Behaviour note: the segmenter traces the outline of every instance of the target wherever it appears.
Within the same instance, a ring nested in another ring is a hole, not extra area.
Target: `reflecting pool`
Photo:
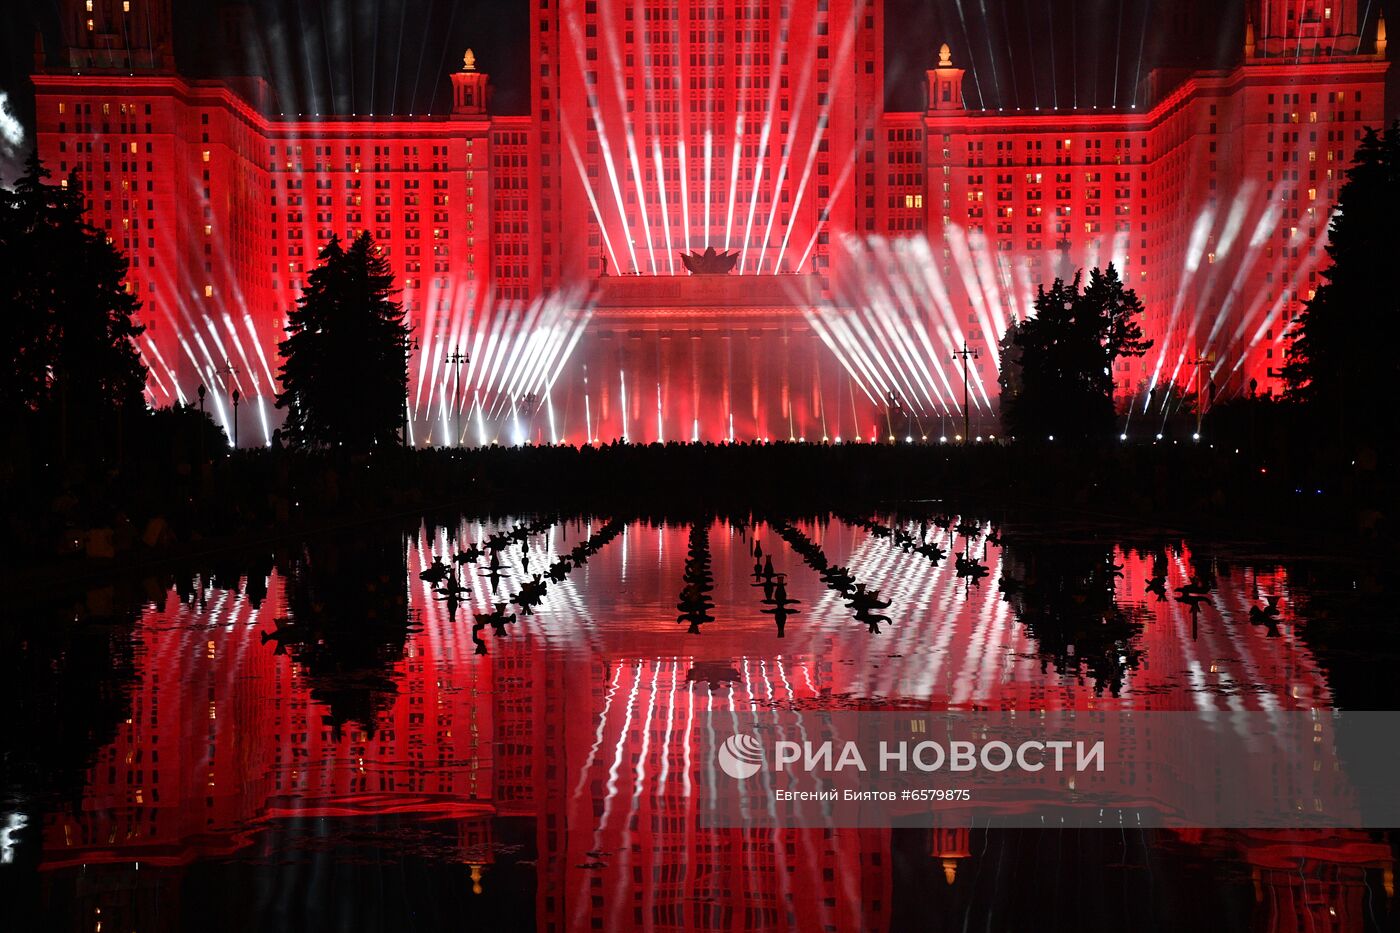
[[[1124,929],[1396,930],[1392,834],[1355,831],[704,830],[693,820],[697,715],[760,709],[1005,709],[1300,710],[1346,706],[1357,660],[1342,666],[1308,638],[1311,623],[1386,601],[1342,570],[1165,536],[994,523],[929,509],[898,514],[678,520],[526,515],[353,529],[43,601],[5,620],[3,697],[10,720],[0,741],[0,893],[23,928],[110,931],[208,930],[667,929],[937,930]]]

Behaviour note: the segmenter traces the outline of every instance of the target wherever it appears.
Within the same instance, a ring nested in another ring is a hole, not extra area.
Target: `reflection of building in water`
[[[618,658],[586,672],[592,704],[570,703],[565,713],[566,784],[559,802],[561,824],[577,831],[542,839],[541,862],[560,891],[541,883],[540,929],[621,929],[643,924],[663,929],[716,928],[883,929],[890,896],[887,830],[704,830],[697,825],[701,798],[727,791],[715,782],[712,762],[692,757],[709,717],[817,697],[828,678],[780,659],[703,667],[690,658]]]
[[[1340,933],[1367,928],[1368,915],[1374,923],[1377,900],[1393,901],[1395,856],[1389,843],[1376,840],[1371,833],[1355,830],[1278,831],[1224,830],[1174,830],[1169,835],[1208,854],[1241,860],[1248,869],[1259,912],[1253,928],[1271,933]],[[1376,891],[1366,874],[1379,871],[1382,886]]]
[[[302,670],[259,638],[284,602],[283,580],[274,574],[264,608],[256,612],[234,593],[215,591],[205,609],[183,605],[172,592],[160,610],[147,613],[137,631],[143,650],[142,679],[132,698],[132,713],[114,743],[101,750],[90,773],[81,813],[57,819],[47,827],[45,864],[50,867],[93,861],[129,860],[168,865],[231,852],[245,845],[258,822],[285,816],[328,816],[394,812],[467,819],[491,812],[490,668],[456,669],[456,660],[472,652],[466,633],[444,628],[409,646],[393,673],[399,685],[397,701],[370,730],[357,723],[337,738],[327,710],[309,698]]]
[[[1286,626],[1276,638],[1246,622],[1252,581],[1223,580],[1193,639],[1185,607],[1142,596],[1152,560],[1118,551],[1120,600],[1144,603],[1138,665],[1126,673],[1119,698],[1097,694],[1091,682],[1047,663],[996,587],[1004,562],[997,544],[974,546],[993,572],[978,588],[967,588],[946,560],[937,565],[840,524],[802,526],[832,559],[894,600],[895,624],[873,637],[773,533],[759,532],[800,606],[780,641],[753,585],[749,541],[721,522],[710,533],[718,619],[695,637],[673,622],[689,529],[635,524],[551,591],[538,615],[521,618],[504,638],[487,637],[489,655],[475,655],[469,618],[517,590],[524,571],[513,547],[498,594],[480,577],[454,618],[416,574],[447,547],[446,535],[418,537],[408,548],[409,629],[399,657],[386,668],[397,688],[373,725],[349,721],[338,738],[327,707],[313,699],[294,644],[277,654],[274,621],[288,606],[285,580],[274,573],[261,611],[232,593],[213,591],[206,607],[190,607],[172,596],[137,626],[141,679],[132,696],[132,715],[92,767],[79,813],[49,816],[45,828],[45,868],[100,862],[175,864],[234,853],[259,829],[288,817],[399,815],[408,820],[457,820],[456,860],[473,866],[484,890],[492,885],[493,818],[534,819],[538,881],[535,904],[540,929],[717,926],[877,929],[886,927],[892,885],[888,831],[703,831],[694,818],[710,763],[693,760],[703,714],[791,708],[879,707],[892,698],[960,708],[1018,709],[1129,706],[1140,708],[1304,709],[1327,704],[1329,693],[1316,664]],[[531,540],[532,572],[600,527],[571,521]],[[935,871],[955,883],[976,856],[963,838],[930,842]],[[1170,587],[1188,578],[1187,553],[1169,568]],[[491,528],[465,526],[462,540],[480,540]],[[304,637],[333,641],[330,622]],[[949,533],[932,530],[950,551],[963,551]],[[361,672],[346,670],[339,687],[352,688]],[[1266,586],[1285,592],[1281,576]]]

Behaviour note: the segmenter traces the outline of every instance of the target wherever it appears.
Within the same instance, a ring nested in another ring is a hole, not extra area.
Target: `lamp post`
[[[231,360],[226,359],[224,368],[215,371],[216,374],[228,377],[229,384],[233,387],[231,395],[234,409],[233,440],[233,446],[237,449],[238,443],[237,410],[240,394],[234,382],[234,378],[240,373],[239,369],[232,364]]]
[[[963,409],[964,421],[963,444],[970,442],[969,377],[969,360],[979,358],[980,350],[975,348],[969,349],[965,341],[963,349],[953,351],[951,358],[955,361],[961,360],[963,369]]]
[[[233,443],[236,450],[239,445],[239,423],[238,410],[240,398],[240,391],[235,387],[232,392],[233,418]]]
[[[445,365],[449,367],[455,366],[455,376],[456,380],[453,395],[453,406],[460,408],[461,376],[461,366],[469,361],[469,355],[458,348],[446,355]],[[459,424],[457,434],[457,440],[459,444],[461,432]]]
[[[205,409],[204,405],[207,392],[205,384],[202,381],[197,388],[198,403],[201,416],[198,430],[200,457],[200,463],[203,464],[205,458],[204,445],[204,434],[203,429],[205,418]]]

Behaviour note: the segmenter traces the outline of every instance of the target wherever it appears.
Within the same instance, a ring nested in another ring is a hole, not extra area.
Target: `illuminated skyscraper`
[[[1114,374],[1120,396],[1196,380],[1221,397],[1277,390],[1289,324],[1319,283],[1330,212],[1362,131],[1384,119],[1385,21],[1367,19],[1356,0],[1251,3],[1239,61],[1220,68],[1180,64],[1200,57],[1176,45],[1126,109],[974,109],[956,50],[931,37],[923,112],[884,111],[884,14],[880,0],[640,0],[543,0],[530,10],[531,116],[492,115],[486,65],[498,50],[468,53],[454,74],[450,114],[287,114],[261,79],[188,79],[174,68],[168,2],[63,0],[64,47],[36,61],[38,151],[58,175],[77,170],[96,224],[133,258],[129,284],[142,298],[152,403],[190,400],[199,382],[211,387],[216,417],[228,424],[234,384],[250,402],[243,437],[266,441],[275,427],[276,341],[318,250],[329,236],[371,232],[390,260],[420,346],[407,397],[414,443],[885,436],[897,413],[909,434],[960,410],[960,372],[950,353],[966,343],[983,351],[970,372],[975,415],[988,419],[996,396],[997,340],[1011,318],[1028,315],[1038,285],[1112,260],[1145,301],[1152,352]],[[688,278],[679,255],[709,247],[735,254],[734,283]]]

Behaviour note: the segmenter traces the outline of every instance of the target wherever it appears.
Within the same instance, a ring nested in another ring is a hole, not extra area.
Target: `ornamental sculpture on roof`
[[[732,271],[738,261],[739,256],[738,252],[730,252],[718,253],[712,245],[702,253],[681,254],[681,260],[688,271],[694,275],[725,275]]]

